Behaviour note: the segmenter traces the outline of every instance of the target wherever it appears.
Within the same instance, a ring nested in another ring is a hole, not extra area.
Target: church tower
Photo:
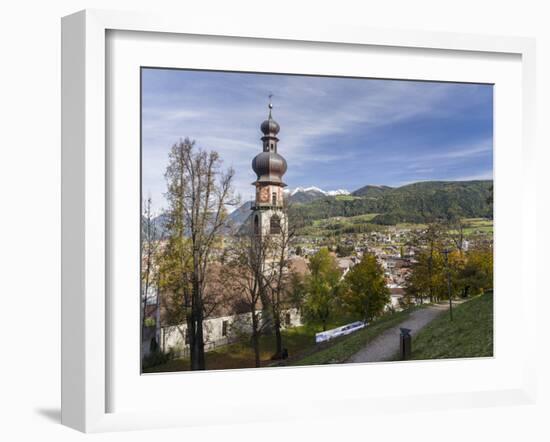
[[[256,180],[253,184],[256,189],[255,203],[252,208],[252,231],[261,238],[267,235],[281,235],[286,232],[287,226],[286,214],[283,209],[283,190],[286,184],[281,180],[287,169],[287,162],[278,152],[278,136],[280,126],[272,117],[272,110],[273,106],[270,99],[269,108],[269,116],[260,126],[262,133],[262,151],[252,160],[252,167],[257,176]]]

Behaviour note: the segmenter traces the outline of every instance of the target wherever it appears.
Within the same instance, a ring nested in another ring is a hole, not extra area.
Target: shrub
[[[174,353],[173,348],[170,348],[168,352],[164,352],[157,350],[143,357],[142,362],[142,368],[143,370],[151,367],[163,364],[174,358]]]

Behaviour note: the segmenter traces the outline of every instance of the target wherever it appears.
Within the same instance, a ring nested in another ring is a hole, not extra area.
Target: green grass
[[[375,213],[369,213],[371,214],[366,214],[348,217],[338,216],[340,217],[334,217],[323,219],[315,220],[312,225],[315,227],[324,228],[330,227],[332,225],[341,223],[345,223],[350,225],[354,224],[358,224],[370,221],[375,218],[379,214]]]
[[[322,344],[312,349],[311,353],[301,358],[294,359],[289,361],[289,365],[297,366],[308,365],[315,365],[339,363],[344,362],[375,338],[385,331],[403,322],[415,309],[423,307],[415,307],[399,312],[386,315],[373,322],[367,327],[350,335],[330,341],[326,344]]]
[[[344,233],[346,229],[361,226],[368,227],[375,230],[385,230],[385,227],[374,225],[369,222],[379,214],[375,213],[366,214],[348,217],[334,217],[323,219],[314,220],[311,225],[309,225],[300,229],[300,235],[319,236],[332,236]]]
[[[336,195],[335,198],[337,200],[346,201],[350,201],[358,199],[361,199],[361,197],[357,197],[352,195]]]
[[[493,355],[493,293],[487,293],[453,308],[453,319],[452,323],[448,313],[442,314],[424,328],[413,338],[412,347],[413,351],[411,359],[418,360],[431,359],[475,357],[489,357]]]
[[[341,216],[315,220],[309,225],[300,229],[299,234],[306,236],[332,236],[349,233],[365,233],[363,232],[351,232],[349,229],[360,226],[362,226],[369,231],[384,231],[388,227],[372,223],[372,221],[379,213],[370,213],[366,214],[347,217]],[[464,233],[466,237],[478,235],[492,235],[493,231],[493,221],[486,218],[464,218]],[[394,226],[400,229],[420,230],[424,229],[428,226],[423,223],[399,223]],[[340,196],[343,198],[348,198],[351,196]],[[357,198],[352,196],[351,198]]]
[[[483,218],[467,218],[463,220],[464,226],[464,235],[467,237],[478,234],[482,234],[486,235],[488,234],[493,235],[493,221],[489,219]],[[455,231],[452,232],[456,233]]]
[[[421,230],[425,229],[427,228],[427,224],[419,223],[399,223],[395,226],[399,229]]]

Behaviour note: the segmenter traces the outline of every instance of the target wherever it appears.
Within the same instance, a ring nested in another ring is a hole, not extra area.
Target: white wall
[[[327,2],[286,0],[267,2],[236,0],[229,1],[107,0],[9,0],[2,3],[0,14],[0,42],[2,61],[0,73],[0,186],[2,197],[0,272],[4,307],[1,318],[3,333],[0,362],[1,419],[0,436],[3,440],[83,440],[89,437],[59,426],[60,386],[60,274],[60,16],[85,8],[176,11],[183,23],[200,14],[223,20],[257,20],[271,27],[286,19],[305,25],[312,20],[379,27],[538,36],[539,119],[539,143],[541,147],[539,166],[539,189],[545,189],[548,198],[547,168],[550,163],[550,137],[547,129],[550,119],[550,15],[545,9],[546,1],[463,0],[459,2],[432,0],[357,1],[345,0]],[[382,415],[368,421],[342,418],[334,421],[296,422],[256,424],[247,428],[240,426],[97,435],[93,440],[142,441],[178,439],[209,441],[248,440],[279,441],[283,434],[292,434],[294,440],[384,440],[442,440],[450,441],[479,440],[549,440],[547,423],[550,392],[548,378],[543,376],[540,380],[541,398],[538,406],[508,407],[428,413],[412,411],[406,415]],[[542,279],[550,237],[542,234],[542,225],[538,258],[534,259]],[[540,340],[548,334],[543,328],[550,305],[546,296],[532,315],[539,315]],[[548,352],[541,352],[540,372],[550,373]],[[541,214],[544,219],[550,219],[550,214],[546,205]]]
[[[243,313],[243,314],[206,319],[203,326],[205,345],[205,351],[210,351],[216,348],[233,342],[244,334],[250,334],[252,327],[251,313]],[[181,324],[177,326],[162,327],[161,331],[160,346],[163,351],[167,351],[172,347],[178,356],[182,355],[182,351],[188,350],[190,344],[184,343],[184,337],[187,330],[187,324]],[[283,312],[282,327],[286,329],[285,317],[287,313],[290,314],[290,327],[301,326],[301,317],[297,309],[293,308]],[[228,326],[226,336],[222,333],[224,321],[227,321]],[[256,312],[261,315],[261,311]]]

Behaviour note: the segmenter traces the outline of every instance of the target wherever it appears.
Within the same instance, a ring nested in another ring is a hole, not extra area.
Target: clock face
[[[269,188],[267,187],[262,187],[260,190],[259,194],[260,198],[260,202],[268,202],[269,200]]]

